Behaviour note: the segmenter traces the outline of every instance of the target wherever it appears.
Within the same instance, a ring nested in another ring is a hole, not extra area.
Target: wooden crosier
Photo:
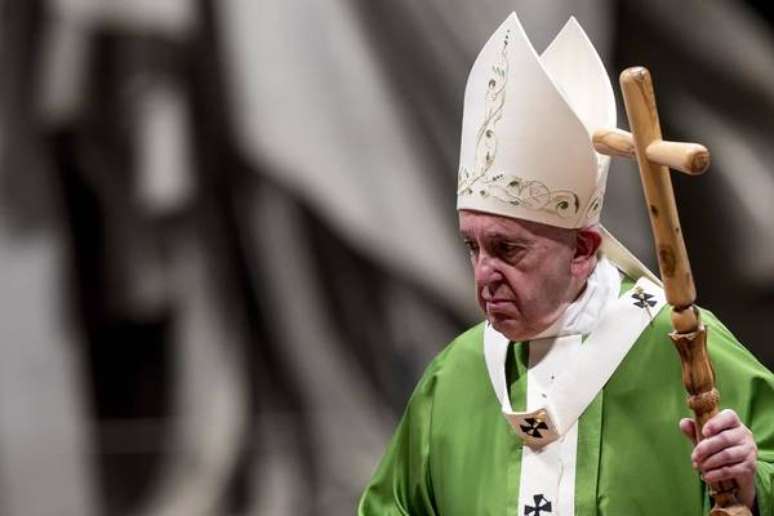
[[[706,348],[706,330],[695,307],[696,291],[680,226],[669,170],[673,168],[691,175],[702,174],[709,165],[709,152],[705,147],[692,143],[668,142],[662,140],[652,81],[649,71],[641,66],[623,70],[620,81],[631,133],[616,129],[596,131],[592,138],[597,152],[613,156],[636,157],[646,200],[658,258],[659,267],[668,303],[673,306],[672,325],[674,329],[670,336],[677,348],[682,363],[682,379],[688,394],[688,405],[693,410],[697,431],[697,442],[702,439],[701,430],[706,422],[718,412],[719,395],[714,385],[714,373]],[[750,516],[750,510],[737,500],[737,484],[731,480],[708,485],[715,501],[711,516]]]

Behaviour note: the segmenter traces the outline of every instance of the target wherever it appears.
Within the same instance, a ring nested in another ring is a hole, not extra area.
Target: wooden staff
[[[673,306],[672,318],[673,332],[669,334],[679,352],[682,368],[682,379],[688,394],[688,404],[694,413],[697,444],[702,438],[701,430],[706,422],[718,412],[719,396],[714,384],[714,372],[706,349],[706,329],[695,306],[696,292],[679,221],[669,170],[673,168],[691,175],[702,174],[709,165],[709,151],[699,144],[663,141],[650,72],[641,66],[623,70],[620,80],[627,114],[632,133],[615,129],[598,131],[593,136],[594,148],[601,153],[615,156],[636,157],[638,164],[656,247],[659,267],[667,300]],[[750,510],[737,499],[737,485],[733,480],[709,484],[710,493],[716,501],[710,516],[750,516]]]

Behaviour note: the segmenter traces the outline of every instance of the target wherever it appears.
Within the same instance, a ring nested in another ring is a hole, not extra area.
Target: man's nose
[[[474,265],[475,271],[475,279],[477,284],[481,287],[491,285],[502,279],[502,276],[498,268],[495,260],[491,257],[484,253],[480,253]]]

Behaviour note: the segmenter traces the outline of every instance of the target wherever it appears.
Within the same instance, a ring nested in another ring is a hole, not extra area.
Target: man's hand
[[[704,480],[713,483],[725,480],[735,480],[739,487],[739,500],[752,509],[755,501],[755,476],[757,465],[757,447],[751,431],[741,422],[734,410],[726,409],[717,414],[706,423],[702,431],[703,439],[695,448],[692,454],[692,466],[701,472]],[[680,429],[695,443],[695,428],[694,421],[686,418],[680,421]]]

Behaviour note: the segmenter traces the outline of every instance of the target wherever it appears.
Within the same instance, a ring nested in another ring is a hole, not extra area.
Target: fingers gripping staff
[[[627,114],[632,133],[616,130],[596,131],[593,138],[596,151],[608,155],[636,157],[646,200],[657,252],[659,266],[667,300],[673,306],[672,323],[674,330],[670,335],[678,350],[682,364],[683,382],[689,394],[688,404],[695,414],[696,439],[701,441],[703,425],[718,413],[719,394],[714,385],[714,373],[706,349],[706,330],[694,305],[696,294],[687,253],[681,231],[669,171],[670,167],[692,175],[702,174],[709,165],[709,153],[703,146],[690,143],[667,142],[662,140],[652,81],[647,68],[635,67],[622,72],[620,80]],[[731,515],[735,516],[750,515],[750,510],[737,499],[738,485],[732,480],[708,484],[715,501],[711,516]]]

